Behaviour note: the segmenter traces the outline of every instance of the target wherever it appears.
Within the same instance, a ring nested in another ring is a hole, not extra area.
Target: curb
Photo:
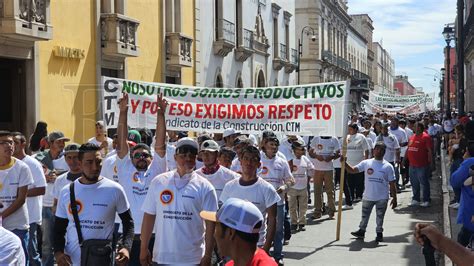
[[[450,196],[449,193],[448,176],[446,166],[446,154],[444,149],[441,149],[441,161],[442,183],[443,205],[443,231],[445,236],[451,239],[451,227],[449,209]],[[449,266],[453,265],[452,261],[449,258],[445,253],[444,255],[444,264],[445,266]]]

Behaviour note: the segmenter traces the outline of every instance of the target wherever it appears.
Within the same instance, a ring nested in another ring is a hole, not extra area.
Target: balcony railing
[[[235,24],[225,19],[219,19],[217,26],[216,39],[213,44],[214,54],[225,57],[235,46]]]
[[[284,44],[280,43],[280,58],[284,60],[287,60],[288,59],[287,54],[287,46]]]
[[[0,34],[8,35],[10,37],[25,40],[33,41],[44,40],[48,40],[52,39],[52,27],[50,24],[50,0],[2,0],[0,3]]]
[[[298,62],[298,53],[296,49],[291,49],[291,58],[290,62],[293,64],[297,64]]]
[[[253,32],[247,29],[243,29],[243,46],[248,49],[253,49],[253,38],[254,40]]]
[[[218,33],[217,40],[224,40],[231,43],[235,43],[235,24],[225,19],[221,19],[220,22],[219,24],[218,22]]]
[[[243,41],[235,50],[235,59],[238,61],[243,62],[249,58],[254,52],[254,33],[251,31],[247,29],[243,29]]]
[[[167,64],[172,67],[177,68],[187,67],[191,67],[193,62],[192,57],[192,45],[193,39],[179,32],[172,33],[166,33],[166,56]]]
[[[113,13],[105,13],[101,15],[101,40],[102,50],[104,54],[117,57],[139,56],[139,47],[137,43],[137,29],[139,25],[139,21],[121,14]]]
[[[349,72],[351,71],[351,63],[347,60],[343,58],[332,53],[331,51],[325,50],[322,54],[322,60],[337,67],[346,71]]]

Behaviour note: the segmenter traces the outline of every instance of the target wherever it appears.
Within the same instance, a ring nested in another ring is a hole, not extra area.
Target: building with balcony
[[[367,42],[367,71],[366,73],[369,77],[369,87],[372,91],[374,89],[373,74],[373,68],[375,57],[373,46],[373,32],[374,28],[372,20],[368,14],[351,14],[352,21],[350,25],[354,30],[362,35]]]
[[[374,86],[374,92],[394,94],[394,92],[395,62],[392,58],[389,52],[383,48],[382,44],[378,42],[374,42],[373,45],[375,61],[373,65],[373,70],[372,70]]]
[[[364,36],[353,27],[349,24],[348,30],[347,49],[348,53],[348,57],[351,67],[351,85],[350,90],[352,106],[352,111],[360,111],[362,108],[361,103],[363,98],[368,100],[369,89],[370,79],[368,75],[368,69],[367,56],[368,48],[367,41]]]
[[[277,86],[295,84],[295,72],[297,64],[297,57],[294,32],[295,25],[294,12],[294,1],[282,0],[275,1],[265,0],[238,0],[234,1],[220,0],[211,1],[205,0],[195,0],[195,10],[196,86],[217,87],[252,87]]]
[[[465,77],[465,112],[474,112],[474,0],[466,0],[464,10],[464,22],[462,31],[464,36],[464,46],[460,49],[464,49]]]
[[[403,75],[397,75],[395,78],[394,82],[394,86],[395,94],[400,95],[413,95],[417,94],[417,89],[409,82],[408,77],[409,76]]]
[[[351,65],[348,59],[347,45],[348,37],[348,27],[351,19],[347,12],[348,8],[347,1],[341,0],[302,0],[296,2],[296,32],[301,39],[300,34],[305,27],[309,26],[314,29],[315,39],[312,40],[311,35],[314,33],[306,28],[302,35],[302,54],[300,60],[300,84],[347,80],[350,78],[351,69]]]
[[[38,120],[47,121],[49,131],[60,130],[77,143],[83,142],[95,134],[95,120],[102,118],[101,90],[97,87],[102,76],[108,76],[154,82],[167,82],[194,85],[194,8],[183,0],[144,1],[132,0],[78,0],[74,1],[26,0],[5,0],[0,2],[0,76],[3,82],[4,97],[0,97],[0,104],[2,111],[0,117],[0,128],[23,132],[29,136]]]

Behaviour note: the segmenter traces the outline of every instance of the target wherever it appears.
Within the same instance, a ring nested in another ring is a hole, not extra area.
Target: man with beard
[[[81,177],[62,189],[59,195],[54,227],[54,254],[58,265],[81,265],[81,246],[74,220],[71,203],[71,191],[73,189],[76,203],[76,208],[81,230],[82,240],[95,239],[111,240],[114,229],[115,214],[118,213],[123,225],[123,233],[118,242],[118,251],[115,259],[118,265],[125,265],[129,259],[129,253],[133,237],[133,221],[130,212],[129,205],[123,188],[115,182],[100,176],[102,160],[100,152],[101,148],[94,144],[89,143],[81,145],[78,156],[82,173]]]
[[[130,256],[130,265],[139,265],[140,239],[140,232],[143,216],[142,205],[146,197],[151,180],[159,174],[166,172],[167,168],[166,159],[166,147],[165,143],[166,133],[166,129],[164,113],[167,106],[167,102],[160,94],[157,99],[157,105],[159,109],[157,113],[156,138],[153,152],[147,144],[139,143],[130,150],[127,142],[128,124],[128,115],[129,99],[128,94],[124,93],[119,102],[120,113],[117,131],[118,135],[117,157],[116,166],[117,170],[118,182],[124,189],[130,204],[131,213],[135,223],[135,236]]]
[[[194,171],[198,149],[197,141],[186,137],[179,140],[176,145],[175,157],[177,169],[159,175],[151,181],[150,187],[142,208],[144,212],[143,222],[141,230],[141,238],[140,259],[141,265],[149,265],[153,263],[160,265],[210,265],[214,242],[213,234],[215,225],[209,221],[205,222],[199,215],[201,211],[217,211],[217,199],[216,192],[211,183]],[[148,243],[154,229],[156,235],[152,257],[148,247]]]

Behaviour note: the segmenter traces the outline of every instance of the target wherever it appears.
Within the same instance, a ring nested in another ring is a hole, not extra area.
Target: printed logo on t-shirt
[[[114,166],[113,170],[114,174],[118,174],[117,165],[114,165]]]
[[[294,172],[298,170],[298,169],[297,165],[292,165],[292,167],[291,171]]]
[[[165,205],[170,204],[173,200],[174,197],[172,191],[168,190],[165,190],[160,193],[160,201]]]
[[[132,177],[132,181],[136,183],[139,182],[139,178],[138,175],[139,177],[139,172],[135,172]]]
[[[77,200],[76,201],[77,213],[80,214],[82,212],[83,208],[83,203],[81,201]],[[69,214],[73,215],[72,214],[72,211],[71,204],[68,205],[68,210]]]
[[[317,147],[318,150],[322,150],[323,149],[323,145],[322,144],[318,144]]]
[[[368,175],[372,175],[374,172],[375,171],[371,168],[370,167],[367,171],[367,172]]]
[[[263,166],[262,169],[261,174],[264,175],[268,174],[269,170],[266,166]]]

